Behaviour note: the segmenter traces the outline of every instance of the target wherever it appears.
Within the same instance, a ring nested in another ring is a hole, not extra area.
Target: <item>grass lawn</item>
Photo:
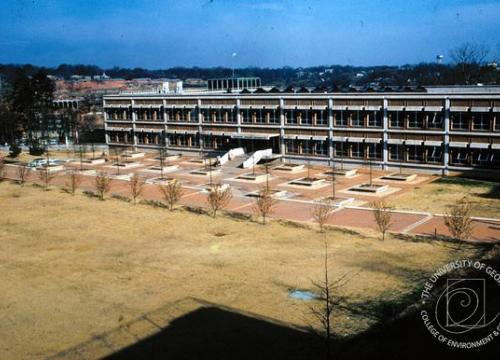
[[[440,178],[432,182],[423,185],[417,186],[411,191],[390,199],[390,203],[397,208],[404,209],[428,211],[434,213],[445,213],[449,205],[453,204],[458,200],[466,196],[474,203],[473,215],[483,217],[500,218],[500,183],[481,181],[456,177],[449,177],[445,178]]]
[[[256,223],[223,216],[216,219],[182,210],[173,211],[144,205],[133,205],[117,200],[98,201],[80,194],[72,196],[57,189],[46,191],[30,186],[21,187],[4,181],[0,186],[0,281],[0,359],[40,359],[77,345],[146,313],[187,297],[193,297],[300,326],[317,326],[310,313],[310,303],[291,299],[287,295],[290,288],[311,289],[311,281],[322,278],[324,235],[308,228],[275,222],[265,226]],[[326,235],[330,246],[330,278],[338,278],[349,272],[350,281],[339,290],[339,295],[346,296],[347,305],[358,309],[365,305],[383,317],[399,310],[394,304],[421,290],[421,284],[440,266],[450,260],[475,255],[477,250],[465,249],[458,252],[438,242],[422,242],[391,239],[381,242],[371,233],[362,234],[330,230]],[[335,331],[341,335],[354,334],[371,326],[375,319],[340,309],[335,315]]]

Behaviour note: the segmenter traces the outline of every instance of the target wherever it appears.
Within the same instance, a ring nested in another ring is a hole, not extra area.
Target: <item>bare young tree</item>
[[[326,342],[325,346],[326,352],[326,358],[329,359],[331,350],[331,342],[333,335],[332,327],[333,313],[336,306],[340,304],[342,298],[336,294],[336,290],[347,282],[347,274],[333,281],[329,277],[328,247],[328,243],[325,238],[324,247],[324,264],[323,279],[317,282],[312,283],[314,289],[313,291],[315,295],[315,304],[312,305],[310,309],[313,316],[319,323]]]
[[[129,185],[130,187],[131,194],[133,199],[133,203],[136,204],[137,198],[142,194],[144,185],[144,181],[138,174],[134,174],[130,179]]]
[[[68,178],[66,182],[66,185],[72,195],[74,195],[76,192],[83,179],[82,180],[82,176],[77,169],[73,169],[68,173]]]
[[[111,182],[111,178],[109,176],[106,172],[101,172],[96,175],[95,180],[95,187],[100,199],[103,200],[106,193],[110,191]]]
[[[327,200],[323,200],[316,202],[313,207],[312,212],[312,216],[315,222],[319,224],[320,232],[324,232],[324,227],[327,222],[329,219],[332,213],[333,208],[331,203]]]
[[[47,164],[38,169],[38,177],[42,184],[45,190],[48,190],[48,188],[50,184],[55,177],[55,173],[51,172],[49,165]]]
[[[165,185],[159,185],[160,190],[163,195],[163,197],[168,206],[170,211],[173,211],[174,207],[182,197],[183,193],[180,181],[174,180],[169,182]]]
[[[270,213],[272,212],[273,208],[276,204],[276,200],[273,196],[273,191],[267,186],[259,190],[258,196],[254,205],[254,210],[258,215],[262,217],[263,224],[266,225],[266,220]]]
[[[84,146],[80,145],[77,149],[75,147],[75,153],[77,153],[79,158],[80,168],[80,170],[83,170],[83,162],[85,155],[85,150]]]
[[[22,186],[24,186],[24,184],[32,169],[24,164],[20,164],[17,168],[18,183]]]
[[[481,44],[476,44],[467,42],[451,50],[450,54],[452,59],[456,64],[462,74],[464,83],[469,85],[474,76],[479,70],[480,65],[484,62],[489,52],[488,46]]]
[[[383,198],[372,203],[372,207],[374,216],[378,229],[382,236],[381,240],[384,241],[387,232],[392,222],[392,217],[391,208],[387,204]]]
[[[122,151],[120,149],[116,148],[115,150],[114,148],[114,159],[115,163],[114,164],[116,167],[117,171],[117,175],[121,174],[120,173],[120,169],[121,163],[120,163],[122,155]]]
[[[464,241],[470,239],[472,232],[473,228],[472,217],[472,213],[473,207],[471,202],[465,197],[464,197],[451,206],[450,207],[444,218],[445,225],[446,225],[453,238],[457,240]]]
[[[224,187],[222,184],[218,183],[216,184],[212,184],[207,194],[207,201],[208,205],[212,212],[213,217],[215,218],[218,211],[226,207],[229,203],[232,197],[232,192],[230,187]]]

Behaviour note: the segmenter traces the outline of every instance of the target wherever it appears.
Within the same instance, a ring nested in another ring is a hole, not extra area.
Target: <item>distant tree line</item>
[[[67,136],[71,137],[78,126],[83,135],[94,130],[96,119],[92,116],[79,117],[79,115],[92,111],[93,105],[85,100],[81,102],[78,109],[72,108],[56,108],[53,104],[55,88],[54,82],[48,76],[46,69],[40,68],[33,72],[35,67],[30,66],[17,67],[7,87],[3,87],[3,91],[0,95],[0,145],[8,144],[15,148],[21,143],[27,145],[33,154],[39,154],[43,152],[43,144],[47,142],[50,134],[56,133],[61,137]]]
[[[407,86],[466,84],[480,83],[489,84],[500,84],[500,72],[493,66],[486,61],[489,51],[487,47],[477,44],[465,43],[460,46],[451,50],[449,56],[453,62],[448,64],[432,63],[424,63],[413,65],[391,66],[353,66],[345,65],[319,66],[299,68],[288,67],[276,68],[264,68],[252,67],[235,69],[235,75],[240,76],[253,76],[260,77],[264,85],[286,86],[290,85],[301,86],[338,86],[357,85],[361,86],[376,83],[380,86]],[[142,68],[127,68],[115,67],[106,69],[93,65],[74,65],[62,64],[53,68],[42,68],[32,65],[10,65],[0,65],[0,74],[4,75],[8,82],[12,82],[20,69],[27,75],[32,76],[42,69],[48,74],[68,79],[73,75],[93,76],[100,75],[104,72],[112,78],[122,78],[127,80],[139,78],[177,78],[185,80],[190,78],[207,79],[211,78],[228,77],[232,75],[233,69],[225,67],[202,68],[198,67],[174,67],[166,69],[151,70]]]

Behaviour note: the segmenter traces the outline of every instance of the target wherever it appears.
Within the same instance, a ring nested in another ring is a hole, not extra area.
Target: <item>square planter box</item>
[[[143,171],[152,172],[157,172],[157,173],[161,172],[162,169],[164,171],[162,172],[170,172],[174,171],[178,169],[178,166],[176,165],[170,165],[166,166],[163,166],[165,167],[161,168],[161,166],[151,166],[143,170]]]
[[[174,161],[180,159],[182,155],[180,154],[175,154],[177,155],[171,154],[173,155],[167,155],[163,157],[163,162],[164,160],[165,162]],[[162,158],[158,156],[153,159],[157,161],[158,161],[162,160]]]
[[[287,191],[283,190],[271,190],[272,196],[272,197],[277,198],[282,198],[286,196],[287,195]],[[259,191],[255,191],[245,194],[246,197],[259,198],[260,196]]]
[[[97,171],[93,169],[86,169],[82,170],[78,170],[81,175],[90,176],[95,176],[97,175]]]
[[[274,170],[291,172],[292,173],[300,172],[304,170],[304,165],[300,164],[282,164],[272,169]]]
[[[253,174],[249,173],[251,174],[243,174],[236,177],[235,179],[240,180],[252,182],[256,183],[260,183],[266,181],[267,174]]]
[[[169,177],[164,177],[162,178],[159,177],[155,178],[148,179],[144,182],[147,184],[164,185],[165,185],[173,181],[175,181],[175,178]]]
[[[211,171],[207,169],[198,169],[196,170],[191,171],[188,173],[192,175],[203,176],[210,176],[210,171],[212,174],[212,176],[218,175],[220,173],[220,169],[212,169]]]
[[[362,184],[349,188],[349,191],[361,192],[370,193],[381,193],[386,191],[389,189],[388,185],[383,185],[375,184],[369,185],[371,184]]]
[[[55,172],[62,171],[65,169],[63,165],[51,165],[47,166],[41,166],[36,168],[37,171],[45,171],[45,169],[48,169],[49,172]]]
[[[380,178],[384,180],[401,181],[405,181],[409,182],[414,180],[417,178],[417,174],[398,173],[394,173],[384,176],[383,176]]]
[[[117,163],[113,163],[111,166],[115,168],[120,167],[118,168],[126,169],[135,167],[140,166],[140,163],[139,163],[132,161],[122,161],[124,162]]]
[[[211,187],[210,184],[206,184],[203,189],[202,192],[207,193],[211,191]],[[228,184],[223,184],[220,186],[220,190],[223,191],[224,191],[230,187],[230,185]]]
[[[217,162],[217,158],[210,157],[212,158],[200,159],[201,158],[196,159],[192,159],[187,161],[187,163],[193,164],[208,165],[213,165]]]
[[[124,158],[132,158],[132,159],[144,157],[145,155],[145,153],[143,152],[125,152],[123,155]]]
[[[341,198],[335,197],[333,200],[331,196],[330,196],[322,199],[322,200],[326,200],[331,202],[336,206],[345,206],[354,202],[354,198]]]
[[[301,186],[308,187],[316,187],[323,184],[325,181],[325,179],[319,178],[312,178],[303,177],[305,178],[300,178],[289,182],[289,185]]]
[[[84,159],[83,158],[82,163],[93,165],[100,165],[106,163],[106,160],[103,158],[96,158],[94,159]],[[74,161],[77,163],[79,163],[79,161]]]
[[[133,175],[134,174],[121,174],[117,175],[110,175],[110,178],[117,180],[122,180],[129,181]]]
[[[335,170],[331,170],[324,173],[326,175],[331,176],[333,171],[335,176],[353,177],[353,176],[357,175],[357,169],[333,169]]]

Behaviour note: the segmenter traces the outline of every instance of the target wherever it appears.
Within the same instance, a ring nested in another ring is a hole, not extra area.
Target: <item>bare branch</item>
[[[382,235],[381,241],[384,241],[387,232],[392,222],[392,215],[390,211],[391,208],[387,205],[384,199],[376,201],[372,203],[373,212],[376,223],[379,231]]]
[[[170,210],[172,211],[176,203],[182,198],[183,192],[180,181],[174,180],[169,182],[165,185],[159,185],[160,190],[162,193],[166,203],[167,203]]]
[[[143,191],[144,181],[138,174],[134,174],[130,179],[129,185],[130,187],[131,194],[133,199],[133,203],[136,204],[137,198],[141,195]]]
[[[254,210],[258,215],[262,217],[263,224],[266,224],[266,219],[271,212],[272,212],[273,208],[276,204],[276,200],[273,196],[273,191],[267,186],[259,190],[258,196],[254,205]]]
[[[324,232],[324,227],[325,225],[328,221],[332,213],[333,209],[333,207],[331,203],[327,200],[323,199],[315,204],[313,207],[312,212],[312,216],[314,220],[318,223],[320,230],[320,232]]]
[[[472,215],[473,207],[471,202],[465,197],[464,197],[451,206],[444,218],[444,221],[453,238],[460,241],[465,241],[470,239],[473,230]]]
[[[111,179],[106,172],[99,172],[95,178],[95,187],[100,199],[103,200],[106,193],[109,192],[111,183]]]
[[[69,174],[69,178],[66,183],[66,185],[69,189],[72,195],[73,194],[74,195],[77,189],[83,180],[81,175],[78,170],[74,169],[72,169]]]
[[[232,197],[232,192],[229,186],[225,187],[220,183],[218,184],[213,184],[208,191],[207,196],[207,202],[211,210],[214,218],[219,210],[225,208],[229,203]]]

